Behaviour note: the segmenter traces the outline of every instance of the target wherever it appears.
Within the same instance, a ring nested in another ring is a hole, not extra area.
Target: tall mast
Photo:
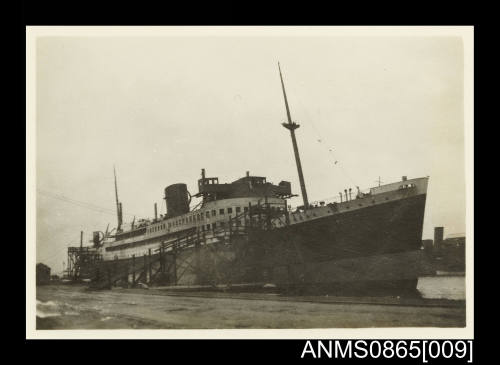
[[[278,64],[279,70],[284,99],[287,113],[288,123],[282,123],[282,125],[290,131],[294,152],[298,173],[299,177],[300,185],[303,201],[304,208],[307,209],[309,205],[307,195],[303,173],[300,158],[296,139],[295,134],[295,129],[299,128],[300,125],[292,121],[288,103],[285,88],[280,66],[279,61]]]
[[[113,166],[114,174],[114,175],[115,194],[117,213],[117,218],[118,224],[117,231],[119,231],[121,230],[122,220],[122,214],[121,203],[120,203],[118,198],[117,181],[115,166]]]

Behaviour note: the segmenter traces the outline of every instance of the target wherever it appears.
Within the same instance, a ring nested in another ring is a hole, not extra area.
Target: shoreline
[[[42,315],[37,316],[37,329],[109,329],[114,328],[127,329],[188,329],[257,328],[261,329],[286,328],[358,328],[381,327],[465,327],[465,301],[434,299],[383,298],[319,297],[280,297],[272,294],[196,293],[169,293],[165,291],[152,289],[137,289],[87,290],[85,285],[46,285],[37,287],[37,312]]]

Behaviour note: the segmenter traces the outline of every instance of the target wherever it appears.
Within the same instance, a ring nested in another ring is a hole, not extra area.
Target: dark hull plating
[[[426,195],[422,194],[337,214],[272,230],[250,230],[247,236],[234,239],[230,242],[187,248],[177,252],[164,253],[163,256],[156,253],[144,258],[118,260],[102,262],[97,269],[97,275],[100,280],[106,280],[119,275],[125,283],[154,282],[163,285],[231,285],[245,283],[272,283],[281,289],[297,293],[324,292],[362,294],[409,293],[415,290],[421,267],[421,240]]]
[[[426,195],[415,196],[311,221],[277,230],[256,234],[254,239],[263,242],[262,264],[266,275],[265,279],[283,286],[300,286],[304,288],[314,287],[320,290],[362,292],[380,291],[385,292],[395,291],[408,292],[416,289],[418,277],[422,270],[421,239]]]

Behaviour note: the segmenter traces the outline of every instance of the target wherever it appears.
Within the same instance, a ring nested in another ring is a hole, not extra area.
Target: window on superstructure
[[[227,209],[228,214],[232,214],[232,208],[230,207],[228,208]]]
[[[216,228],[216,223],[212,223],[212,229],[215,230]]]
[[[207,230],[210,230],[210,224],[207,224],[206,227]]]
[[[215,217],[216,215],[216,210],[212,210],[212,217]]]
[[[248,207],[244,207],[244,212],[247,212],[248,211]]]
[[[223,209],[219,209],[219,213],[220,215],[224,215],[224,209],[222,208]]]
[[[241,209],[240,207],[236,207],[236,213],[240,213]]]
[[[210,212],[208,211],[206,211],[206,218],[209,218],[210,216]]]
[[[201,220],[200,219],[200,214],[197,214],[197,221]]]

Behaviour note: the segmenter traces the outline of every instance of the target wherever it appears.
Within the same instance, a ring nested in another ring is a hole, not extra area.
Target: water
[[[46,285],[37,288],[37,312],[36,323],[37,329],[140,329],[260,328],[348,328],[373,327],[465,327],[465,306],[403,306],[399,307],[367,304],[336,304],[326,305],[322,303],[270,300],[258,300],[239,298],[225,298],[189,297],[173,295],[156,295],[145,290],[116,290],[88,291],[81,287],[66,285],[56,286]],[[421,279],[420,286],[422,290],[438,288],[437,297],[460,297],[456,295],[446,295],[440,288],[444,285],[458,287],[449,283],[459,281],[464,278],[439,277]]]
[[[465,276],[453,276],[430,276],[420,277],[418,281],[417,288],[423,298],[436,299],[465,300]],[[46,301],[37,300],[36,304],[37,312],[37,317],[44,319],[51,317],[63,317],[70,316],[74,318],[80,316],[83,308],[80,308],[79,302],[68,303],[65,297],[60,298],[56,295],[51,295],[58,300],[50,300],[47,296]],[[98,301],[94,305],[86,309],[100,312],[113,305],[106,302],[104,306],[102,302]],[[127,306],[138,306],[137,302],[128,297],[120,300],[121,305]],[[113,322],[114,317],[109,316],[107,312],[96,320],[103,322]],[[66,287],[69,290],[73,288]]]
[[[465,300],[465,276],[430,276],[426,277],[420,277],[418,281],[417,290],[421,293],[424,298],[442,299],[461,300]]]
[[[79,312],[74,309],[74,307],[68,304],[50,300],[45,302],[38,300],[36,302],[36,313],[37,317],[43,318],[52,317],[57,317],[63,315],[79,315]]]

